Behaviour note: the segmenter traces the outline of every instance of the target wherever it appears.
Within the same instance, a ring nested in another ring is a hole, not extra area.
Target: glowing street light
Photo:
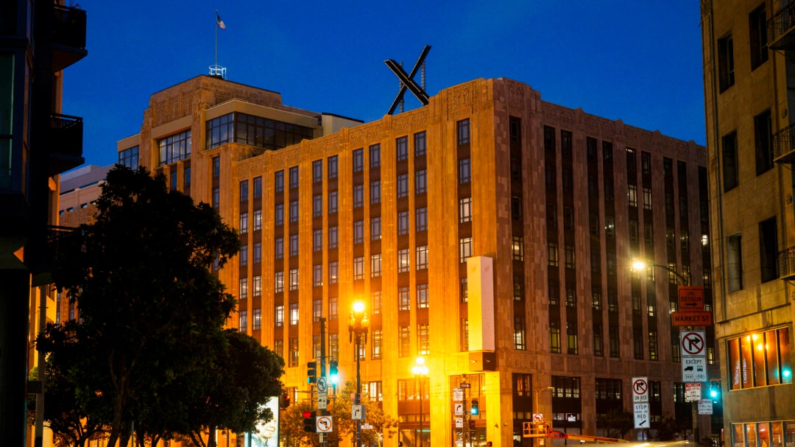
[[[360,367],[361,353],[362,347],[366,342],[369,325],[364,303],[360,301],[353,302],[352,311],[350,316],[349,329],[349,338],[351,342],[355,342],[356,364],[356,379],[357,393],[355,393],[355,405],[360,405],[360,397],[361,386]],[[356,447],[361,447],[361,420],[356,420]]]
[[[421,378],[429,374],[429,368],[425,364],[425,360],[422,356],[418,356],[415,361],[415,364],[412,368],[412,372],[415,377],[415,384],[420,377],[419,383],[420,407],[420,426],[419,443],[419,447],[422,447],[423,425],[423,391],[422,387],[423,381]]]

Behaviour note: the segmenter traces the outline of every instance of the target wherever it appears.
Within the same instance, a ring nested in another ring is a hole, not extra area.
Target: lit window
[[[364,278],[364,257],[356,257],[353,261],[353,280],[360,280]]]
[[[371,254],[371,262],[370,271],[373,278],[381,276],[381,254]]]
[[[471,222],[472,216],[472,199],[473,198],[469,197],[459,199],[459,223]]]
[[[469,237],[459,239],[459,248],[460,262],[463,263],[467,261],[465,260],[472,256],[472,239],[473,238]]]
[[[274,285],[274,292],[277,293],[282,293],[284,290],[284,272],[275,272]]]
[[[428,288],[428,284],[418,284],[416,292],[417,304],[417,308],[420,309],[428,308],[429,306]]]
[[[291,303],[289,308],[290,310],[290,325],[297,325],[299,321],[299,307],[298,303]]]
[[[423,270],[428,268],[428,246],[417,246],[416,249],[416,270]]]
[[[297,269],[290,269],[289,274],[290,283],[289,286],[291,291],[298,290],[299,284],[299,270]]]

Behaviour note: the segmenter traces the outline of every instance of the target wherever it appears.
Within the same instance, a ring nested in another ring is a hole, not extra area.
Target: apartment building
[[[795,277],[792,164],[795,160],[792,120],[788,112],[793,97],[791,91],[795,66],[791,60],[795,40],[795,4],[788,1],[714,0],[701,3],[711,223],[715,242],[712,249],[717,347],[720,353],[726,443],[737,447],[791,445],[795,439],[795,391],[792,384],[792,281]]]

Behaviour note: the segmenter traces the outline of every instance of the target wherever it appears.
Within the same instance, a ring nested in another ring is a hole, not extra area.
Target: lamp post
[[[415,375],[415,384],[419,377],[419,394],[420,416],[419,447],[422,447],[423,425],[423,392],[422,388],[423,378],[428,375],[429,371],[428,367],[425,364],[425,359],[420,356],[416,358],[415,364],[412,368],[412,373]]]
[[[634,260],[632,266],[633,269],[639,271],[645,270],[648,267],[655,267],[662,268],[671,273],[674,274],[681,286],[688,286],[689,284],[688,278],[668,266],[659,264],[647,264],[640,260]],[[698,443],[698,423],[697,419],[698,415],[697,406],[698,402],[694,400],[691,404],[691,416],[692,422],[693,442]]]
[[[552,390],[556,389],[552,386],[547,386],[536,391],[535,394],[535,400],[533,409],[540,412],[538,405],[538,401],[539,395],[542,392],[546,390]]]
[[[356,390],[354,404],[361,405],[360,395],[361,391],[360,362],[361,358],[361,347],[366,341],[369,325],[369,321],[366,314],[364,304],[360,301],[356,301],[353,305],[349,323],[349,340],[355,342],[356,364]],[[356,447],[361,447],[361,419],[356,420]]]

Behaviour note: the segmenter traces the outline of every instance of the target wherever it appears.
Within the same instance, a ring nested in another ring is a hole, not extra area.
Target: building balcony
[[[778,253],[778,258],[779,278],[786,281],[791,281],[795,280],[795,247],[790,247]]]
[[[779,130],[773,137],[773,142],[774,160],[778,163],[782,163],[791,164],[795,163],[795,123],[786,128]]]
[[[49,174],[52,176],[66,171],[85,163],[82,154],[83,132],[83,118],[58,114],[51,114],[51,130],[50,167]]]
[[[57,72],[75,63],[87,55],[86,47],[86,11],[76,8],[58,5],[53,5],[53,32],[52,36],[53,48],[53,71]]]
[[[46,285],[52,283],[51,273],[61,249],[61,246],[73,232],[76,228],[51,225],[47,225],[46,230],[46,248],[41,252],[41,256],[36,256],[35,259],[26,260],[33,274],[32,281],[32,286],[36,287]]]

